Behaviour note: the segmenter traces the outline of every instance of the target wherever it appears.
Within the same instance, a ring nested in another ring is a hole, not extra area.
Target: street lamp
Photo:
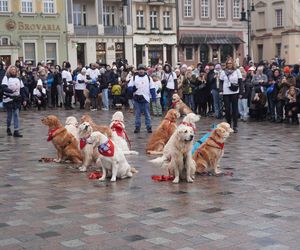
[[[123,60],[124,62],[126,58],[125,53],[125,27],[126,29],[125,23],[124,8],[125,7],[129,6],[128,5],[128,0],[121,0],[123,1],[122,5],[123,3],[122,10],[122,17],[123,23],[122,27],[123,43]]]
[[[247,22],[248,36],[248,57],[252,58],[251,57],[251,12],[254,12],[255,10],[255,8],[253,0],[252,0],[250,4],[250,0],[247,0],[247,15],[246,17],[246,13],[244,5],[244,0],[242,0],[242,5],[241,18],[240,20],[241,22],[245,21]]]

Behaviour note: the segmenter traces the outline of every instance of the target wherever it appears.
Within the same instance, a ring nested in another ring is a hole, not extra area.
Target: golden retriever
[[[190,113],[194,113],[193,112],[181,99],[179,95],[175,93],[174,95],[173,93],[172,100],[172,107],[177,110],[180,114],[181,115],[186,115]]]
[[[174,109],[170,109],[167,113],[164,119],[159,126],[151,136],[147,144],[146,151],[149,154],[162,154],[164,148],[166,144],[176,129],[177,128],[176,121],[180,116],[179,112]]]
[[[186,179],[187,182],[192,183],[195,172],[195,163],[192,158],[192,154],[191,151],[193,144],[194,135],[194,131],[192,127],[183,124],[178,126],[178,127],[169,140],[165,147],[163,152],[163,156],[156,159],[149,161],[155,163],[160,163],[166,169],[168,169],[169,174],[175,177],[174,178],[173,183],[179,183],[179,179]]]
[[[89,115],[86,114],[81,117],[81,123],[86,122],[88,122],[91,126],[94,132],[98,131],[104,134],[109,138],[113,137],[112,136],[112,132],[111,129],[107,126],[97,125],[94,123],[92,119]]]
[[[199,173],[207,172],[213,170],[215,174],[219,174],[222,172],[220,169],[219,163],[224,153],[224,144],[225,140],[229,137],[231,131],[227,131],[226,128],[218,126],[215,130],[212,131],[211,135],[207,139],[195,152],[193,156],[193,160],[195,161],[196,167],[196,172]]]
[[[57,158],[53,161],[58,162],[60,162],[64,160],[69,160],[74,163],[81,163],[82,161],[82,157],[81,153],[78,148],[78,143],[75,137],[70,133],[67,130],[61,123],[57,117],[53,115],[49,115],[41,120],[44,125],[48,126],[49,130],[48,136],[48,140],[46,141],[52,141],[52,142],[55,147],[57,151]]]

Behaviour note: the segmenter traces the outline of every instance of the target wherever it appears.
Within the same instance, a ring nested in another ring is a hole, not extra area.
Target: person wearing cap
[[[138,67],[138,73],[133,77],[131,79],[128,85],[128,91],[133,93],[134,106],[135,112],[135,128],[134,133],[139,133],[141,126],[141,115],[143,111],[145,115],[145,123],[148,133],[152,133],[151,119],[150,112],[150,100],[152,97],[152,102],[156,102],[156,91],[153,82],[152,78],[147,75],[145,71],[146,71],[146,67],[141,64]]]
[[[232,58],[228,58],[225,64],[225,69],[221,72],[220,77],[220,91],[223,95],[223,98],[225,110],[225,116],[226,120],[230,125],[231,126],[233,125],[234,134],[238,132],[237,126],[238,128],[238,98],[241,88],[240,88],[242,80],[242,76],[240,70],[235,67],[234,62]]]
[[[80,70],[78,70],[78,73],[76,79],[75,88],[75,92],[80,104],[80,109],[84,109],[85,98],[84,93],[85,88],[86,90],[86,85],[87,81],[86,76],[87,69],[85,67]]]
[[[18,68],[12,65],[8,67],[8,68],[4,77],[2,81],[1,87],[3,90],[3,103],[5,108],[7,112],[7,135],[17,137],[23,137],[19,131],[19,111],[23,101],[23,106],[26,106],[25,95],[24,85],[22,81],[18,77]],[[11,125],[12,117],[14,121],[14,132],[13,135],[10,129]]]
[[[42,110],[40,109],[42,108],[46,109],[47,101],[47,95],[46,90],[43,86],[42,80],[40,79],[39,79],[36,87],[33,91],[33,95],[35,104],[37,106],[38,110]]]

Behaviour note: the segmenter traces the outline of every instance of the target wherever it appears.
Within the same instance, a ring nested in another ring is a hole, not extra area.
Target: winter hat
[[[215,66],[215,70],[221,70],[222,68],[220,64],[218,64]]]
[[[84,66],[81,70],[81,73],[86,73],[87,71],[87,70]]]
[[[285,66],[283,72],[284,70],[284,73],[288,74],[292,71],[291,70],[289,66]]]

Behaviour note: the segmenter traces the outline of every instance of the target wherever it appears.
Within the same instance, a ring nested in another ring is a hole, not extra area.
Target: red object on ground
[[[98,172],[94,172],[90,173],[90,174],[88,178],[91,179],[98,179],[102,177],[102,173]]]
[[[174,179],[174,177],[172,176],[168,176],[162,175],[156,176],[154,175],[150,178],[152,178],[152,180],[161,182],[162,181],[173,181]]]

